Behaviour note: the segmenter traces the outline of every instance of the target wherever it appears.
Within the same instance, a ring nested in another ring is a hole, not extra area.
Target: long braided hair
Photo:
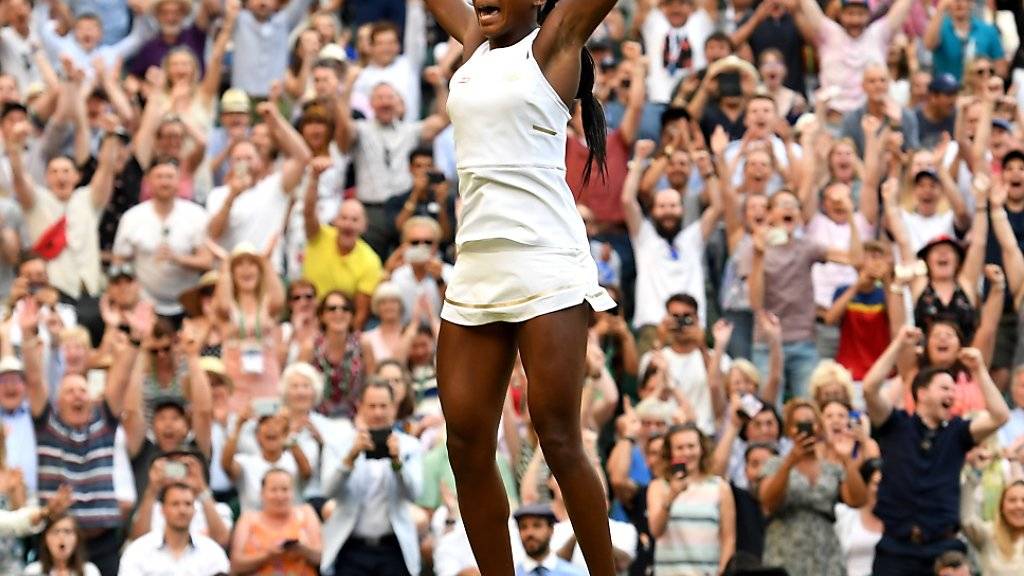
[[[581,50],[581,71],[578,89],[575,98],[581,100],[582,118],[585,138],[589,149],[588,161],[583,174],[583,180],[584,186],[589,182],[594,162],[596,159],[602,179],[606,174],[606,122],[602,105],[593,92],[595,81],[595,62],[593,56],[585,45]],[[546,0],[538,15],[538,23],[542,25],[559,0]]]

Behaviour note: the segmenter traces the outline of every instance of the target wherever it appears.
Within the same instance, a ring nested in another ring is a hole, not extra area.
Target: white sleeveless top
[[[473,241],[504,239],[530,246],[586,249],[585,229],[565,177],[566,130],[571,113],[545,77],[534,57],[532,47],[539,28],[512,46],[493,50],[485,41],[452,78],[447,107],[453,124],[462,211],[456,237],[457,247]]]

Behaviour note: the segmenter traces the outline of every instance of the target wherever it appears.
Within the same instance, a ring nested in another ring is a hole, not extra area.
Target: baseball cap
[[[221,98],[220,103],[221,113],[242,113],[246,114],[250,113],[251,102],[246,92],[240,89],[233,88],[225,91]]]
[[[164,408],[171,407],[176,409],[183,415],[187,414],[186,404],[184,399],[180,396],[166,395],[155,398],[153,402],[153,414]]]
[[[556,523],[557,519],[550,505],[543,503],[532,504],[524,505],[515,511],[513,518],[518,521],[523,518],[530,517],[537,517],[545,519],[552,523]]]
[[[22,373],[24,368],[23,364],[16,356],[7,356],[0,359],[0,374],[15,372]]]
[[[842,0],[841,4],[841,8],[852,7],[862,7],[870,10],[869,4],[867,0]]]
[[[992,118],[992,127],[1001,129],[1008,132],[1012,132],[1012,124],[1008,121],[1004,119],[1000,118]]]
[[[928,85],[928,91],[931,92],[945,94],[956,94],[960,88],[959,83],[953,74],[943,73],[935,76]]]
[[[966,250],[963,243],[952,236],[946,234],[942,234],[929,240],[917,253],[917,257],[922,260],[926,259],[928,252],[934,247],[943,244],[948,244],[954,248],[958,254],[961,262],[965,257]]]
[[[333,60],[341,62],[348,62],[348,56],[344,48],[335,43],[330,43],[323,47],[318,54],[318,59],[325,60]]]
[[[0,110],[0,119],[5,118],[8,114],[19,111],[23,113],[28,113],[27,107],[22,104],[18,102],[10,102],[5,102]]]

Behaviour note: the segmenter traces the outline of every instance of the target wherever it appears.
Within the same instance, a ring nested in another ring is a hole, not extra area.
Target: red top
[[[566,180],[577,202],[586,206],[592,210],[597,221],[620,224],[624,222],[624,215],[621,204],[621,195],[628,169],[627,164],[630,158],[630,148],[622,137],[620,130],[616,129],[606,137],[607,155],[607,176],[602,178],[596,163],[592,166],[592,174],[587,186],[583,188],[583,174],[589,154],[589,149],[584,143],[570,135],[567,139],[566,152]]]

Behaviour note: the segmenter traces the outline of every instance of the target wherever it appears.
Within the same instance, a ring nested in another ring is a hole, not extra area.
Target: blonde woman
[[[808,393],[817,406],[818,410],[822,409],[828,401],[836,400],[852,407],[856,400],[852,377],[849,371],[840,364],[830,359],[826,359],[819,362],[811,374],[809,381]]]
[[[235,387],[231,400],[232,411],[237,412],[253,399],[278,397],[277,381],[280,370],[276,352],[279,348],[280,330],[276,320],[284,305],[284,289],[280,279],[269,264],[268,258],[276,243],[276,236],[263,253],[259,253],[248,243],[240,243],[228,257],[222,248],[210,241],[211,250],[221,258],[222,264],[214,295],[214,303],[218,316],[225,324],[224,332],[223,357],[228,373]]]
[[[1024,573],[1024,479],[1018,478],[1004,488],[1000,498],[998,511],[993,521],[986,521],[982,519],[974,496],[980,480],[980,474],[971,468],[967,473],[964,485],[961,491],[961,520],[964,533],[979,552],[982,573],[986,576],[1014,576]]]

